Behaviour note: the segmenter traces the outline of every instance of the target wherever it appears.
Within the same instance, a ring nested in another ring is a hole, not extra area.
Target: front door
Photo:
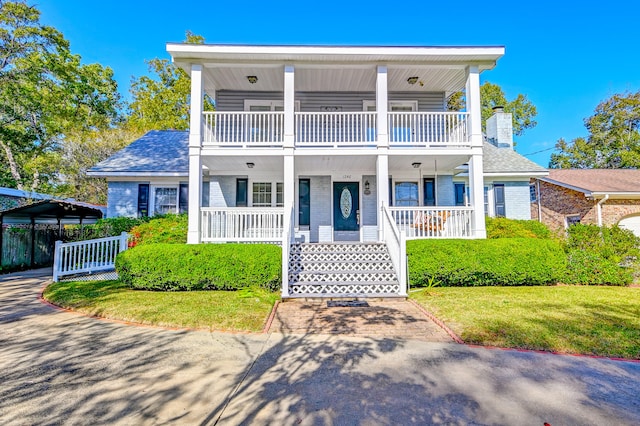
[[[360,218],[359,201],[359,184],[356,182],[333,182],[333,212],[335,240],[350,239],[359,239]]]

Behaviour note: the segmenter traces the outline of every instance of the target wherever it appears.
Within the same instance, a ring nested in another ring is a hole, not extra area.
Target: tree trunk
[[[23,190],[22,179],[18,169],[18,165],[15,160],[10,146],[6,143],[0,139],[0,145],[4,150],[8,161],[11,174],[15,181],[16,181],[17,189]]]

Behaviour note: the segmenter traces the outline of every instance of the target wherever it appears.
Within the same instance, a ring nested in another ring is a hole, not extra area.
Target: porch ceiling
[[[211,95],[217,90],[283,91],[283,64],[293,64],[296,70],[295,87],[296,91],[375,91],[376,69],[377,64],[386,64],[388,68],[388,91],[436,91],[453,92],[464,88],[467,65],[477,65],[481,71],[494,68],[497,60],[504,54],[504,47],[499,46],[481,47],[439,47],[323,46],[273,46],[170,44],[166,46],[175,64],[189,72],[191,64],[204,64],[205,91]],[[250,75],[259,77],[255,84],[248,83],[246,77]],[[409,77],[418,77],[418,83],[411,85],[406,82]]]
[[[202,161],[205,171],[212,175],[219,174],[226,174],[243,175],[261,173],[278,173],[282,175],[284,165],[282,156],[230,156],[212,157],[202,156]],[[252,163],[253,167],[249,168],[247,163]]]
[[[295,78],[295,90],[303,92],[344,91],[356,91],[371,92],[375,91],[376,81],[376,70],[374,66],[363,68],[304,68],[296,69]],[[243,67],[206,68],[204,74],[204,89],[210,96],[214,96],[215,90],[269,91],[282,92],[284,84],[283,66],[253,68]],[[466,74],[464,69],[454,68],[390,68],[388,75],[388,90],[399,92],[455,92],[463,89],[466,81]],[[258,81],[252,84],[247,80],[247,76],[258,76]],[[410,84],[406,81],[411,77],[418,77],[418,83]]]
[[[409,170],[415,170],[416,174],[420,173],[434,175],[438,173],[454,174],[458,172],[457,168],[463,164],[467,163],[469,159],[469,155],[440,155],[436,157],[432,156],[408,155],[410,156],[389,156],[389,174],[406,172]],[[421,163],[417,169],[412,166],[413,163]]]

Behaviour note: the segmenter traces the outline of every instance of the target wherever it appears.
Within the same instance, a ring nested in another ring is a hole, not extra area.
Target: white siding
[[[436,177],[436,183],[437,205],[442,206],[455,206],[455,195],[453,179],[452,175],[441,175]],[[424,191],[423,187],[421,191]]]
[[[147,182],[108,182],[108,196],[107,217],[117,217],[121,216],[132,217],[137,217],[138,188],[138,184]]]
[[[373,175],[364,175],[360,184],[362,189],[362,198],[361,216],[362,220],[361,222],[363,226],[376,225],[377,221],[377,198],[376,177]],[[364,189],[365,181],[368,181],[370,185],[370,189],[371,193],[368,195],[364,194]],[[376,238],[377,240],[377,233]]]
[[[531,219],[529,182],[499,182],[505,184],[505,203],[506,217],[513,219],[520,219],[529,220]]]
[[[311,233],[310,238],[310,242],[320,242],[319,227],[331,227],[331,180],[330,176],[310,176],[310,229]]]

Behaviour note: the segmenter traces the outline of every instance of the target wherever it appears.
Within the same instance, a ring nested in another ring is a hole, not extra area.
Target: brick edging
[[[280,302],[280,300],[276,300],[269,316],[262,331],[263,334],[267,333],[269,330],[275,317],[276,312]]]
[[[426,316],[447,333],[456,343],[461,344],[465,344],[465,342],[452,330],[443,322],[436,317],[419,304],[412,299],[407,300],[414,305],[418,309]]]

